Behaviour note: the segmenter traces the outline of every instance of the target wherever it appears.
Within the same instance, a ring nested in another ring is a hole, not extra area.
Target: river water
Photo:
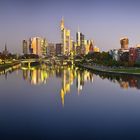
[[[72,67],[42,67],[29,69],[21,68],[0,75],[0,139],[23,139],[27,140],[36,139],[42,140],[51,139],[76,139],[107,140],[119,140],[140,139],[140,77],[128,76],[122,76],[118,75],[114,76],[101,73],[95,73]]]

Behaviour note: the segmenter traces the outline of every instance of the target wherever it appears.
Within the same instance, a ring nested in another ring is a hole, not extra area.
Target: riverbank
[[[0,64],[0,72],[15,66],[20,65],[20,62],[16,61],[10,61],[12,62],[7,62],[3,64]]]
[[[130,75],[140,76],[140,68],[130,67],[132,68],[128,68],[120,67],[122,68],[112,67],[114,68],[110,67],[97,65],[93,64],[95,65],[83,64],[77,64],[78,67],[80,67],[94,71],[103,72],[104,73],[115,74]]]

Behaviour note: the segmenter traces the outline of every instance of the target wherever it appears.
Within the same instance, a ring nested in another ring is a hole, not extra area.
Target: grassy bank
[[[140,74],[140,69],[136,68],[138,69],[135,68],[133,69],[115,69],[111,71],[117,72],[121,72],[132,73],[132,74],[135,73],[133,74],[138,73]]]
[[[132,68],[117,68],[103,67],[98,65],[98,66],[91,65],[85,64],[80,64],[76,66],[87,69],[94,71],[96,71],[106,73],[115,74],[130,75],[135,75],[140,76],[140,68],[134,68],[136,67]]]

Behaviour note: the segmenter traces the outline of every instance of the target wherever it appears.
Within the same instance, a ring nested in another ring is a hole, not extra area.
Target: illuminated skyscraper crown
[[[62,16],[61,25],[61,30],[64,30],[65,26],[64,25],[64,18]]]

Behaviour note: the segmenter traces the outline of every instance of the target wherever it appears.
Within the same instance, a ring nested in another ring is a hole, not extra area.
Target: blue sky
[[[87,39],[94,39],[95,43],[101,50],[105,51],[114,48],[120,48],[119,40],[121,37],[126,36],[130,39],[130,47],[140,43],[140,15],[139,17],[140,10],[139,5],[140,7],[140,2],[135,0],[84,0],[86,1],[80,0],[37,0],[39,1],[33,0],[0,0],[0,51],[2,51],[6,42],[9,50],[13,52],[22,52],[22,40],[34,36],[41,36],[46,38],[50,42],[56,42],[54,43],[60,42],[60,31],[59,27],[62,16],[64,16],[65,22],[66,27],[70,29],[73,37],[75,40],[75,34],[77,30],[79,25],[81,31],[85,35]]]

